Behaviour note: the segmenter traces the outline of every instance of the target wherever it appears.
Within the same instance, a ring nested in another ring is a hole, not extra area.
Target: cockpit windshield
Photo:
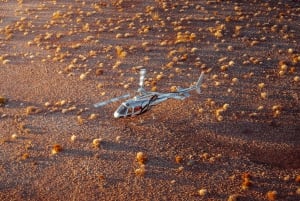
[[[117,113],[120,115],[126,115],[127,113],[128,108],[122,104],[117,110]]]
[[[115,112],[114,114],[115,118],[123,117],[127,116],[131,116],[139,114],[142,112],[142,106],[140,105],[131,105],[128,103],[122,103],[119,107]]]

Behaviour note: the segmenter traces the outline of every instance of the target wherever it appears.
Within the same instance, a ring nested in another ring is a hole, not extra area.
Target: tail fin
[[[199,95],[201,93],[201,89],[200,89],[204,76],[204,72],[202,72],[196,84],[196,91]]]

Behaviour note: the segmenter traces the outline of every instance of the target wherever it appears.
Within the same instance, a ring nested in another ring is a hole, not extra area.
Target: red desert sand
[[[203,0],[132,0],[93,1],[65,0],[0,0],[0,200],[212,200],[217,201],[232,200],[272,200],[293,201],[300,200],[300,105],[299,101],[300,67],[300,2],[296,0],[263,1]],[[169,100],[153,107],[151,111],[135,117],[115,119],[112,114],[121,102],[114,103],[95,109],[92,104],[129,93],[133,94],[138,89],[139,71],[143,66],[147,71],[144,87],[150,91],[166,92],[175,91],[177,86],[188,87],[196,82],[201,72],[206,73],[200,96],[195,91],[185,100]]]

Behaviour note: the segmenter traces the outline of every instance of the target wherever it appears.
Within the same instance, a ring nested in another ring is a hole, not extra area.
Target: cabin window
[[[130,107],[129,106],[127,114],[129,115],[133,113],[133,109],[134,108]]]
[[[140,106],[136,106],[134,109],[134,113],[138,112],[143,108]]]

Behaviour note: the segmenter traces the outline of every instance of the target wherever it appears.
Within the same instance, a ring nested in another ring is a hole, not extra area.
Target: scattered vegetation
[[[37,114],[41,112],[41,111],[42,110],[37,107],[33,106],[29,106],[27,107],[26,108],[25,113],[26,115],[30,115]]]
[[[245,190],[246,190],[253,185],[253,182],[251,181],[251,177],[250,173],[246,172],[244,174],[243,172],[242,179],[242,189]]]
[[[266,196],[269,201],[273,201],[277,199],[277,195],[278,195],[277,191],[268,191],[266,194]]]
[[[96,177],[100,180],[113,183],[112,188],[128,185],[126,176],[127,170],[140,178],[149,173],[149,186],[158,186],[176,193],[168,195],[171,199],[181,197],[176,192],[190,188],[197,196],[218,197],[209,189],[230,189],[228,201],[235,201],[244,196],[248,198],[253,195],[258,199],[278,200],[278,191],[271,190],[266,193],[263,189],[279,189],[283,184],[264,182],[270,177],[261,164],[264,174],[260,172],[242,173],[242,181],[239,176],[227,182],[226,177],[228,172],[223,169],[234,164],[240,176],[245,167],[254,163],[246,152],[260,146],[255,144],[258,131],[259,135],[266,138],[266,146],[271,146],[279,131],[294,132],[299,104],[298,88],[300,79],[298,69],[300,57],[297,47],[299,29],[295,25],[296,15],[299,9],[292,1],[250,1],[246,4],[227,1],[170,1],[162,0],[142,3],[119,0],[110,2],[75,1],[71,4],[63,1],[48,1],[38,2],[34,5],[29,1],[18,0],[15,8],[6,10],[0,17],[0,46],[1,92],[11,97],[13,87],[6,85],[6,70],[15,69],[20,64],[32,67],[31,75],[54,94],[47,94],[51,99],[35,96],[41,93],[37,87],[27,98],[37,101],[30,103],[21,103],[0,95],[0,143],[3,147],[4,163],[0,165],[0,172],[8,176],[7,183],[10,184],[10,173],[21,169],[19,164],[12,163],[17,167],[7,169],[16,156],[41,172],[47,164],[47,170],[61,161],[47,161],[48,151],[43,154],[45,139],[56,137],[48,133],[62,130],[59,143],[77,142],[70,145],[76,152],[80,168],[68,160],[62,162],[73,172],[72,181],[83,184],[74,193],[84,190],[84,179],[93,180],[86,173],[93,173],[101,167],[104,172],[108,162],[112,164],[113,174],[101,174]],[[182,119],[173,114],[182,114],[177,101],[155,111],[160,117],[148,115],[142,116],[139,125],[134,118],[111,123],[105,113],[114,109],[109,107],[97,111],[82,105],[94,100],[94,96],[100,96],[104,99],[122,91],[131,89],[138,83],[135,76],[129,77],[140,69],[138,65],[146,66],[149,73],[144,85],[151,91],[169,90],[173,92],[177,91],[176,85],[190,84],[201,71],[205,71],[207,76],[202,87],[203,92],[200,98],[195,96],[183,104],[187,112]],[[158,152],[154,151],[148,154],[158,153],[153,162],[146,165],[148,158],[144,152],[136,152],[134,167],[127,164],[128,160],[102,160],[90,161],[83,153],[92,147],[101,148],[102,138],[89,139],[85,146],[79,138],[94,132],[94,127],[98,133],[109,126],[107,137],[114,139],[107,150],[92,150],[96,152],[103,151],[106,158],[121,153],[127,156],[136,146],[149,146],[145,141],[157,142]],[[65,86],[49,86],[43,79],[44,74],[64,78],[66,82],[78,83],[78,87],[85,90],[76,94],[76,102],[72,103],[69,99],[67,90],[65,99],[54,99],[60,95],[55,89]],[[279,193],[292,199],[300,194],[298,186],[300,179],[299,174],[294,181],[288,177],[283,181],[288,183]],[[51,154],[57,154],[63,150],[62,145],[54,144],[51,150]],[[182,150],[193,150],[191,156],[174,155]],[[190,143],[199,133],[203,135],[199,141]],[[2,1],[0,6],[13,5],[13,2]],[[18,154],[13,157],[8,153],[13,150],[18,150]],[[25,106],[42,102],[42,106]],[[256,178],[256,174],[262,174],[261,182]],[[139,185],[139,178],[135,180],[132,185]],[[126,186],[126,189],[135,190],[135,186]],[[186,141],[196,147],[186,147]],[[15,93],[20,97],[27,96],[19,92]],[[38,162],[31,163],[37,154]],[[104,196],[110,192],[101,189]],[[187,132],[186,127],[193,129],[191,133]],[[213,153],[211,149],[218,149],[218,153]],[[228,144],[222,144],[223,140],[228,140]],[[249,167],[249,172],[257,169]],[[230,155],[225,151],[232,149]],[[258,192],[253,194],[252,187]],[[40,69],[32,69],[38,65]],[[55,122],[54,126],[47,122]],[[287,144],[279,142],[283,147]],[[294,174],[290,174],[290,178],[294,178]],[[284,171],[297,172],[289,169]],[[222,182],[216,182],[222,177]],[[155,121],[155,125],[148,126]]]
[[[147,156],[142,152],[138,152],[136,155],[136,160],[139,164],[144,165],[147,161]]]
[[[4,105],[8,102],[7,98],[3,97],[5,96],[0,96],[0,107]]]
[[[97,148],[101,148],[100,147],[102,140],[101,138],[95,138],[97,139],[93,139],[93,143],[92,141],[93,147]]]
[[[51,153],[54,155],[57,154],[63,150],[61,145],[57,144],[54,144],[52,147]]]

